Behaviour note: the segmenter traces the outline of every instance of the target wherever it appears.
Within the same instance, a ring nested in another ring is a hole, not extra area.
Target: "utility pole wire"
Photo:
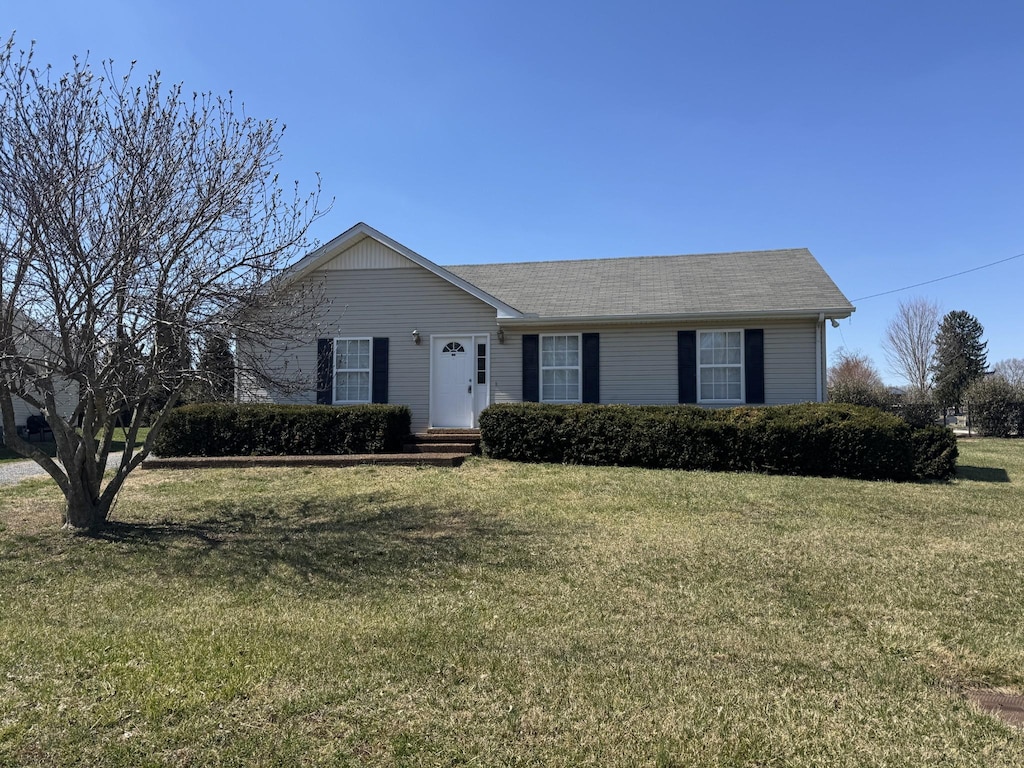
[[[907,286],[871,295],[855,299],[852,301],[857,302],[879,297],[911,289],[956,277],[984,269],[1019,258],[1024,257],[1024,253],[1019,254],[949,275]]]

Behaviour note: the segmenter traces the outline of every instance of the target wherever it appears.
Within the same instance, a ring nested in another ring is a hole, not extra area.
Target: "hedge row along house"
[[[276,391],[239,374],[237,391],[240,401],[337,404],[392,403],[410,407],[413,432],[433,428],[476,428],[480,412],[492,403],[529,401],[565,403],[666,404],[687,403],[716,407],[750,404],[782,404],[825,400],[826,322],[849,317],[855,309],[807,249],[668,256],[546,261],[442,267],[361,222],[297,262],[283,279],[319,286],[327,298],[319,330],[288,344],[268,341],[264,348],[247,351],[309,380],[306,391]]]

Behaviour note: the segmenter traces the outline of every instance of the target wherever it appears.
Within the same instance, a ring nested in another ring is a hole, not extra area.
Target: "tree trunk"
[[[94,532],[106,524],[112,500],[99,492],[99,483],[91,480],[84,463],[78,467],[69,467],[65,465],[68,476],[69,491],[66,495],[66,502],[64,518],[64,528],[78,532]],[[102,479],[102,472],[98,475]]]

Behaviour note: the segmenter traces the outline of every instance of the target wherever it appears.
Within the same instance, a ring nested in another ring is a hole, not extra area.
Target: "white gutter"
[[[512,327],[536,325],[564,325],[625,324],[632,325],[641,324],[693,322],[750,319],[813,319],[823,322],[826,316],[841,319],[849,317],[854,310],[848,307],[827,309],[822,311],[794,310],[783,310],[771,312],[757,311],[676,313],[670,314],[630,315],[560,316],[523,315],[518,317],[499,318],[500,324],[506,327]]]
[[[824,336],[823,331],[825,319],[825,313],[820,313],[816,325],[816,342],[815,346],[816,356],[816,386],[817,402],[824,402],[822,366],[824,355]]]

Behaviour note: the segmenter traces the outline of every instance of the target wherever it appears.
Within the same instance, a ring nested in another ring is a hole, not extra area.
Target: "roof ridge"
[[[606,263],[620,261],[654,260],[708,257],[747,256],[788,253],[800,251],[811,252],[805,246],[796,248],[764,249],[745,251],[711,252],[687,254],[640,255],[611,257],[599,257],[552,259],[542,259],[529,261],[483,262],[449,265],[444,265],[446,269],[457,269],[465,267],[484,267],[523,266],[543,264],[583,263],[592,262]]]

